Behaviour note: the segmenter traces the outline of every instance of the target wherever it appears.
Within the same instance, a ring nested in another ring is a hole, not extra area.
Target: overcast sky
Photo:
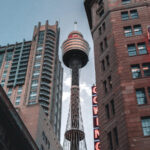
[[[94,62],[93,53],[93,44],[84,7],[82,0],[1,0],[0,3],[0,45],[5,45],[8,43],[12,44],[16,42],[22,42],[23,38],[27,40],[31,40],[33,32],[34,26],[38,24],[39,20],[44,25],[46,20],[49,20],[49,24],[53,25],[58,19],[60,28],[60,48],[62,43],[67,37],[70,32],[74,29],[74,21],[78,21],[78,29],[83,35],[90,45],[91,50],[90,51],[89,61],[87,65],[80,71],[80,86],[81,106],[84,125],[85,135],[86,133],[86,139],[88,150],[93,150],[93,131],[92,112],[92,108],[91,103],[92,105],[91,94],[91,87],[95,82]],[[69,69],[64,66],[64,72],[63,102],[62,113],[62,125],[61,140],[61,144],[63,143],[63,139],[66,126],[66,122],[68,114],[68,109],[70,98],[70,88],[71,80],[70,75],[71,73]],[[59,49],[60,53],[59,56],[61,61],[61,48]]]

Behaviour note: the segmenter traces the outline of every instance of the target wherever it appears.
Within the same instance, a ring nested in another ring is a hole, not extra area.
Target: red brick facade
[[[100,138],[101,140],[101,150],[115,150],[113,149],[121,150],[150,150],[150,136],[144,136],[142,125],[142,117],[150,117],[150,96],[147,88],[150,87],[150,76],[145,77],[142,67],[142,63],[150,63],[150,42],[147,38],[147,28],[150,24],[150,0],[130,0],[128,4],[123,5],[121,0],[114,0],[92,1],[91,3],[85,0],[85,6],[87,13],[91,30],[93,36],[94,46],[95,61],[96,77],[96,82],[99,106],[99,114],[101,134]],[[144,88],[145,94],[147,100],[146,104],[141,105],[137,103],[136,90],[140,88]],[[133,79],[131,70],[131,66],[136,64],[140,64],[141,76],[140,78]],[[129,56],[128,47],[131,44],[135,44],[136,52],[135,56]],[[140,54],[140,50],[138,48],[138,44],[144,42],[147,50],[146,54]],[[125,27],[131,27],[132,31],[132,36],[125,36]],[[143,32],[139,35],[136,35],[135,25],[140,25]],[[125,11],[128,15],[127,19],[123,21],[122,15]],[[135,12],[136,9],[138,16],[132,18],[132,12]],[[105,9],[103,14],[102,9]],[[103,43],[103,51],[102,48],[102,41]],[[105,93],[105,89],[107,90]]]

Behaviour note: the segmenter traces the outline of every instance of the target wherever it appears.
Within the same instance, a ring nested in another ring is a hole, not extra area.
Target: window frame
[[[145,88],[140,88],[136,89],[136,90],[135,94],[136,92],[136,97],[137,103],[138,105],[142,105],[147,104],[147,100]],[[142,93],[137,93],[137,92],[141,92]]]
[[[149,136],[150,136],[150,116],[145,116],[147,117],[142,117],[141,119],[141,123],[143,132],[143,136]],[[144,128],[146,128],[146,131],[148,127],[149,133],[148,135],[145,133],[145,132]],[[149,123],[146,122],[145,125],[143,121],[146,120],[147,119]],[[147,127],[147,125],[148,125],[148,126]]]

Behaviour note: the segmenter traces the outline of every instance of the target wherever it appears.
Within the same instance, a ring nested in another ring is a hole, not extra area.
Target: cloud
[[[68,77],[64,79],[64,85],[68,87],[72,86],[71,85],[71,77]]]
[[[90,85],[86,84],[88,83],[82,82],[80,85],[80,92],[82,97],[82,91],[84,94],[84,92],[89,96],[91,96],[91,89]]]
[[[64,101],[68,101],[70,98],[70,91],[65,91],[63,92],[63,96],[62,100]]]

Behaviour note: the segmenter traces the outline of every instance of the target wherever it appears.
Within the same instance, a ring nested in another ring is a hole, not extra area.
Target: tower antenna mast
[[[74,30],[77,31],[77,21],[75,21],[74,24]]]

